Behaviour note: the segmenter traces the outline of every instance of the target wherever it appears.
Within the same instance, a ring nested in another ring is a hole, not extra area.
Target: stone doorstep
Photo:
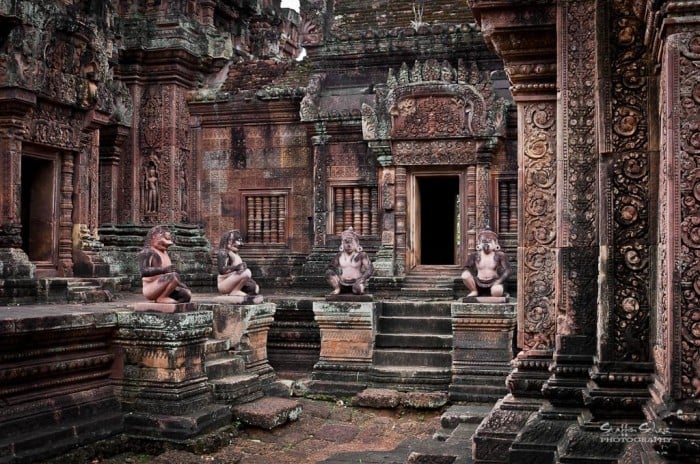
[[[473,403],[475,404],[454,405],[450,406],[441,416],[441,426],[447,428],[453,429],[463,423],[478,424],[489,414],[493,407],[493,404],[489,403]]]
[[[248,425],[269,430],[289,422],[296,421],[302,413],[302,406],[298,401],[279,397],[264,397],[254,401],[233,407],[232,410],[234,418]]]

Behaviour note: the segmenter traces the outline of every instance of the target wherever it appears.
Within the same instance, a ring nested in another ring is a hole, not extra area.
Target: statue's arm
[[[331,271],[337,274],[341,273],[340,272],[339,270],[340,266],[340,253],[337,253],[328,265],[326,269],[327,271]]]
[[[218,270],[219,274],[227,274],[233,272],[237,270],[238,266],[229,265],[228,254],[227,250],[222,250],[218,252],[217,257]]]
[[[476,263],[476,255],[475,253],[471,253],[467,258],[466,263],[465,261],[464,269],[471,269],[475,267]]]
[[[499,251],[496,256],[497,265],[501,267],[503,271],[499,277],[496,283],[502,284],[510,275],[512,270],[510,264],[509,260],[506,254]]]
[[[142,278],[143,277],[147,277],[169,273],[174,271],[174,266],[169,266],[163,267],[162,262],[157,253],[149,249],[146,249],[139,254],[139,265]]]
[[[361,279],[364,283],[370,278],[373,273],[374,267],[373,269],[373,264],[366,253],[362,251],[361,255],[361,259],[362,263],[361,268],[362,270]]]

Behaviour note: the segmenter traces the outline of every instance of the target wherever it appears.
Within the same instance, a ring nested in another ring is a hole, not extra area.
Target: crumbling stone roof
[[[439,0],[421,1],[391,0],[375,0],[370,2],[357,0],[346,0],[341,2],[335,2],[333,17],[332,34],[341,34],[359,30],[404,28],[413,26],[415,21],[419,19],[414,11],[414,6],[419,7],[423,5],[422,16],[420,20],[428,25],[438,24],[466,24],[474,22],[474,18],[465,0]]]

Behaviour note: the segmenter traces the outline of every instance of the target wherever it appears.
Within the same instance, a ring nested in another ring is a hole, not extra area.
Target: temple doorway
[[[22,157],[21,168],[21,218],[23,226],[22,231],[22,247],[31,261],[36,265],[38,274],[50,275],[57,267],[57,231],[56,224],[58,163],[55,156],[24,155]]]
[[[458,265],[460,242],[460,175],[415,175],[413,198],[414,202],[412,226],[414,231],[414,265]]]

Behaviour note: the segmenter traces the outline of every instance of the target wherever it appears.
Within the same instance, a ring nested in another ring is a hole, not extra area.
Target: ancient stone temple
[[[146,424],[163,403],[181,425],[198,413],[197,432],[229,420],[216,398],[251,398],[279,371],[301,370],[312,376],[318,392],[354,394],[369,386],[445,393],[451,401],[499,400],[473,436],[473,461],[494,463],[549,462],[691,462],[700,452],[700,321],[698,144],[700,93],[700,5],[693,1],[511,0],[361,1],[301,0],[299,11],[281,7],[279,0],[0,0],[0,301],[1,305],[0,400],[10,405],[0,431],[22,434],[49,401],[78,421],[90,409],[103,413],[102,426],[75,440],[81,443]],[[118,304],[120,294],[140,294],[139,252],[149,229],[165,224],[176,239],[169,251],[198,311],[171,316],[134,315]],[[217,293],[217,242],[232,230],[241,232],[241,255],[256,282],[273,301],[246,309],[197,300],[198,295]],[[501,303],[461,301],[468,291],[459,277],[483,230],[493,231],[512,268]],[[374,265],[364,301],[341,306],[318,300],[328,291],[324,273],[350,227]],[[214,376],[199,365],[214,344],[216,356],[237,358],[248,384],[211,387]],[[143,386],[128,376],[141,370],[150,342],[173,364],[186,357],[188,371],[151,366],[153,398],[138,398]],[[101,304],[99,314],[60,317],[47,311],[30,320],[25,305],[69,302]],[[202,408],[184,407],[173,397],[192,391]],[[156,381],[163,371],[177,378],[163,390]],[[144,423],[124,423],[123,412],[134,412]],[[178,353],[167,352],[174,323]],[[16,456],[17,441],[0,447]],[[51,362],[58,351],[71,362]],[[206,344],[213,323],[217,341]]]

